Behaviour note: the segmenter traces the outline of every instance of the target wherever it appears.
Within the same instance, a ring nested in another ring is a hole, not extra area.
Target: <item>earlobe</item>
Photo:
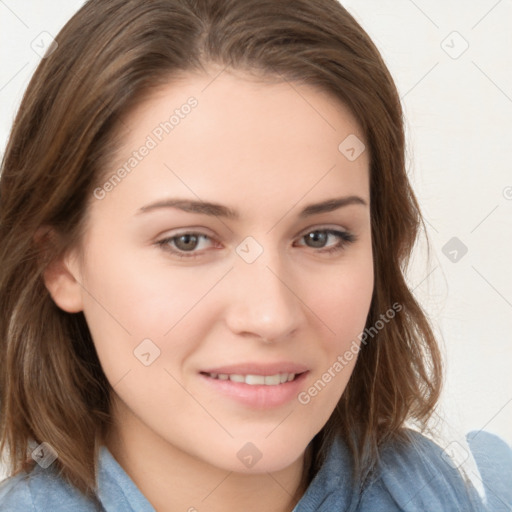
[[[46,267],[43,274],[44,283],[56,305],[63,310],[70,313],[76,313],[83,310],[83,302],[82,293],[83,289],[79,280],[79,273],[74,252],[69,252],[50,262]],[[55,231],[46,229],[43,231],[39,230],[34,239],[43,252],[47,252],[47,243],[51,243],[55,238]]]

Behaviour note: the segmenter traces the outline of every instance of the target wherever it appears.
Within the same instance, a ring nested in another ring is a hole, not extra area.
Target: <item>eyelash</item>
[[[347,231],[342,231],[331,229],[316,229],[306,233],[299,238],[302,239],[309,234],[318,232],[333,235],[338,237],[340,241],[333,246],[327,249],[320,248],[316,252],[331,254],[339,252],[345,249],[347,245],[357,241],[358,238],[353,234]],[[194,232],[184,232],[161,240],[155,243],[165,251],[169,252],[181,258],[188,258],[193,259],[201,256],[201,252],[189,252],[173,249],[171,247],[169,243],[180,237],[186,235],[193,235],[199,238],[204,237],[211,239],[209,236],[202,233]]]

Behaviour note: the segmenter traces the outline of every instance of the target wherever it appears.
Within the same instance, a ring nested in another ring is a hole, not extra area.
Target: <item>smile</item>
[[[220,373],[209,371],[200,372],[199,375],[206,386],[212,391],[230,401],[235,401],[241,405],[255,409],[270,409],[294,402],[298,393],[303,389],[305,380],[310,372],[306,370],[295,373],[285,372],[274,373],[265,375],[254,373]]]
[[[261,385],[274,386],[288,382],[293,381],[298,374],[292,373],[279,373],[272,375],[260,375],[250,374],[244,375],[240,374],[206,373],[210,378],[220,380],[229,380],[235,382],[244,383],[250,385]]]

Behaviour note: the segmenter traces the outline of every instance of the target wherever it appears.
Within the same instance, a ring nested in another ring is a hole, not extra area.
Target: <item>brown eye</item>
[[[156,244],[174,255],[185,258],[192,258],[200,256],[201,252],[197,249],[202,239],[207,240],[212,240],[208,235],[202,233],[186,232],[170,237],[168,237],[156,243]]]
[[[194,234],[184,234],[172,238],[176,247],[181,250],[187,251],[195,249],[197,245],[199,237]]]

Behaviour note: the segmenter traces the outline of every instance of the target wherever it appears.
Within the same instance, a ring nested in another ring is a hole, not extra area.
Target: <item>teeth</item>
[[[251,385],[276,385],[291,381],[295,378],[296,374],[292,373],[287,373],[277,374],[269,376],[257,375],[224,374],[208,373],[209,377],[220,380],[230,380],[234,382],[239,382]]]
[[[265,380],[265,376],[255,375],[248,375],[244,378],[241,376],[236,376],[242,378],[241,382],[244,382],[251,385],[264,385],[266,381]]]

